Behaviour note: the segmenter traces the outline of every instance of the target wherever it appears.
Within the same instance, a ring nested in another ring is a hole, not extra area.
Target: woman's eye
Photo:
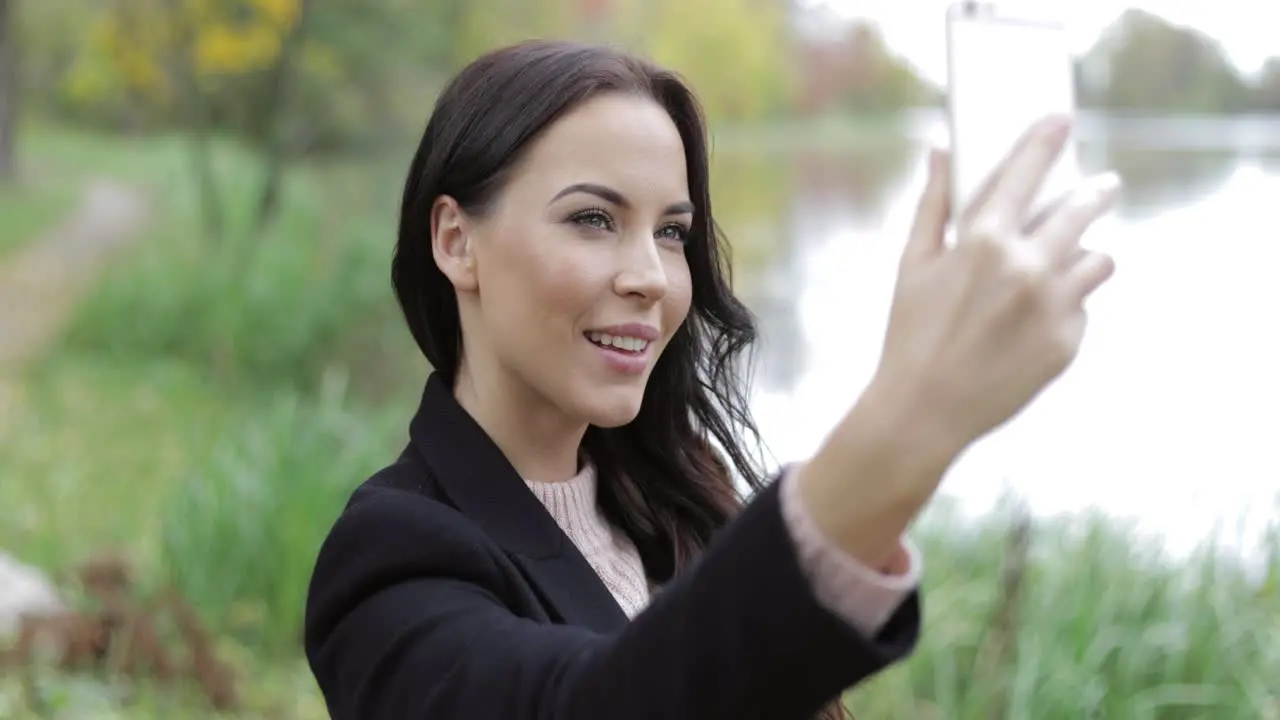
[[[615,230],[615,224],[611,216],[603,210],[597,209],[592,209],[577,213],[570,218],[570,222],[578,226],[597,231],[611,232]],[[679,223],[670,223],[659,228],[656,232],[654,237],[659,240],[683,244],[687,242],[690,229]]]
[[[605,230],[611,230],[613,225],[610,217],[604,212],[597,210],[591,210],[575,214],[571,220],[576,224],[594,229]]]
[[[658,233],[658,238],[666,240],[670,240],[681,243],[687,242],[689,233],[689,229],[679,224],[671,224],[661,228]]]

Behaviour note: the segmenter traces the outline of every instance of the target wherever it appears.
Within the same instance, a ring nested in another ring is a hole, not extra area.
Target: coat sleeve
[[[308,599],[306,637],[307,656],[334,720],[471,720],[482,718],[513,720],[683,720],[795,719],[809,717],[839,693],[909,654],[918,639],[919,597],[913,592],[875,638],[866,638],[816,600],[800,567],[780,511],[776,485],[762,492],[713,542],[698,564],[668,585],[649,607],[615,635],[601,635],[581,628],[541,623],[515,615],[506,600],[511,593],[497,557],[455,511],[422,497],[396,492],[378,493],[350,507],[338,520],[320,552]]]

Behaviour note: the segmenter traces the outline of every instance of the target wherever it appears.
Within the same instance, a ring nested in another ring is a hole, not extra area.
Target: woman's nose
[[[621,251],[620,269],[616,277],[615,284],[616,291],[621,295],[634,295],[643,297],[651,301],[659,300],[667,291],[668,279],[660,254],[660,250],[654,240],[648,235],[625,241]]]

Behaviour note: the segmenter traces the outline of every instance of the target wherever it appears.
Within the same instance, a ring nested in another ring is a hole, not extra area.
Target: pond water
[[[1095,507],[1163,537],[1168,550],[1181,555],[1213,533],[1247,550],[1267,524],[1280,518],[1280,283],[1273,282],[1280,271],[1280,123],[1264,119],[1219,122],[1093,118],[1082,128],[1082,159],[1089,170],[1114,169],[1126,180],[1123,201],[1087,237],[1086,244],[1114,254],[1118,274],[1090,302],[1091,326],[1077,363],[1026,412],[969,451],[953,469],[942,489],[968,511],[983,512],[1007,490],[1019,495],[1040,516]],[[759,316],[762,334],[753,403],[774,462],[798,460],[810,455],[867,383],[878,358],[897,261],[924,176],[925,138],[941,130],[939,118],[924,116],[905,124],[901,135],[856,151],[735,152],[717,159],[716,209],[731,236],[745,238],[739,260],[756,268],[742,285],[747,302]]]

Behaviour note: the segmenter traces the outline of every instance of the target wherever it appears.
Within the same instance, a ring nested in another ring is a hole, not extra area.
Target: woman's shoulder
[[[501,564],[501,551],[472,520],[451,505],[430,475],[408,457],[404,456],[378,471],[356,489],[330,528],[321,545],[312,578],[313,593],[327,586],[347,587],[369,581],[388,583],[411,578],[446,574],[485,575]]]
[[[330,529],[320,552],[349,545],[359,546],[380,545],[412,547],[427,553],[432,547],[459,538],[473,545],[484,536],[477,526],[451,504],[437,482],[409,450],[393,463],[378,470],[356,488]]]
[[[403,459],[374,473],[355,490],[321,543],[308,586],[305,611],[305,644],[311,657],[340,633],[373,634],[393,617],[402,620],[438,615],[463,602],[512,607],[511,592],[515,571],[501,549],[469,518],[453,506],[435,486],[430,475],[404,463]],[[363,641],[350,640],[357,652]]]

